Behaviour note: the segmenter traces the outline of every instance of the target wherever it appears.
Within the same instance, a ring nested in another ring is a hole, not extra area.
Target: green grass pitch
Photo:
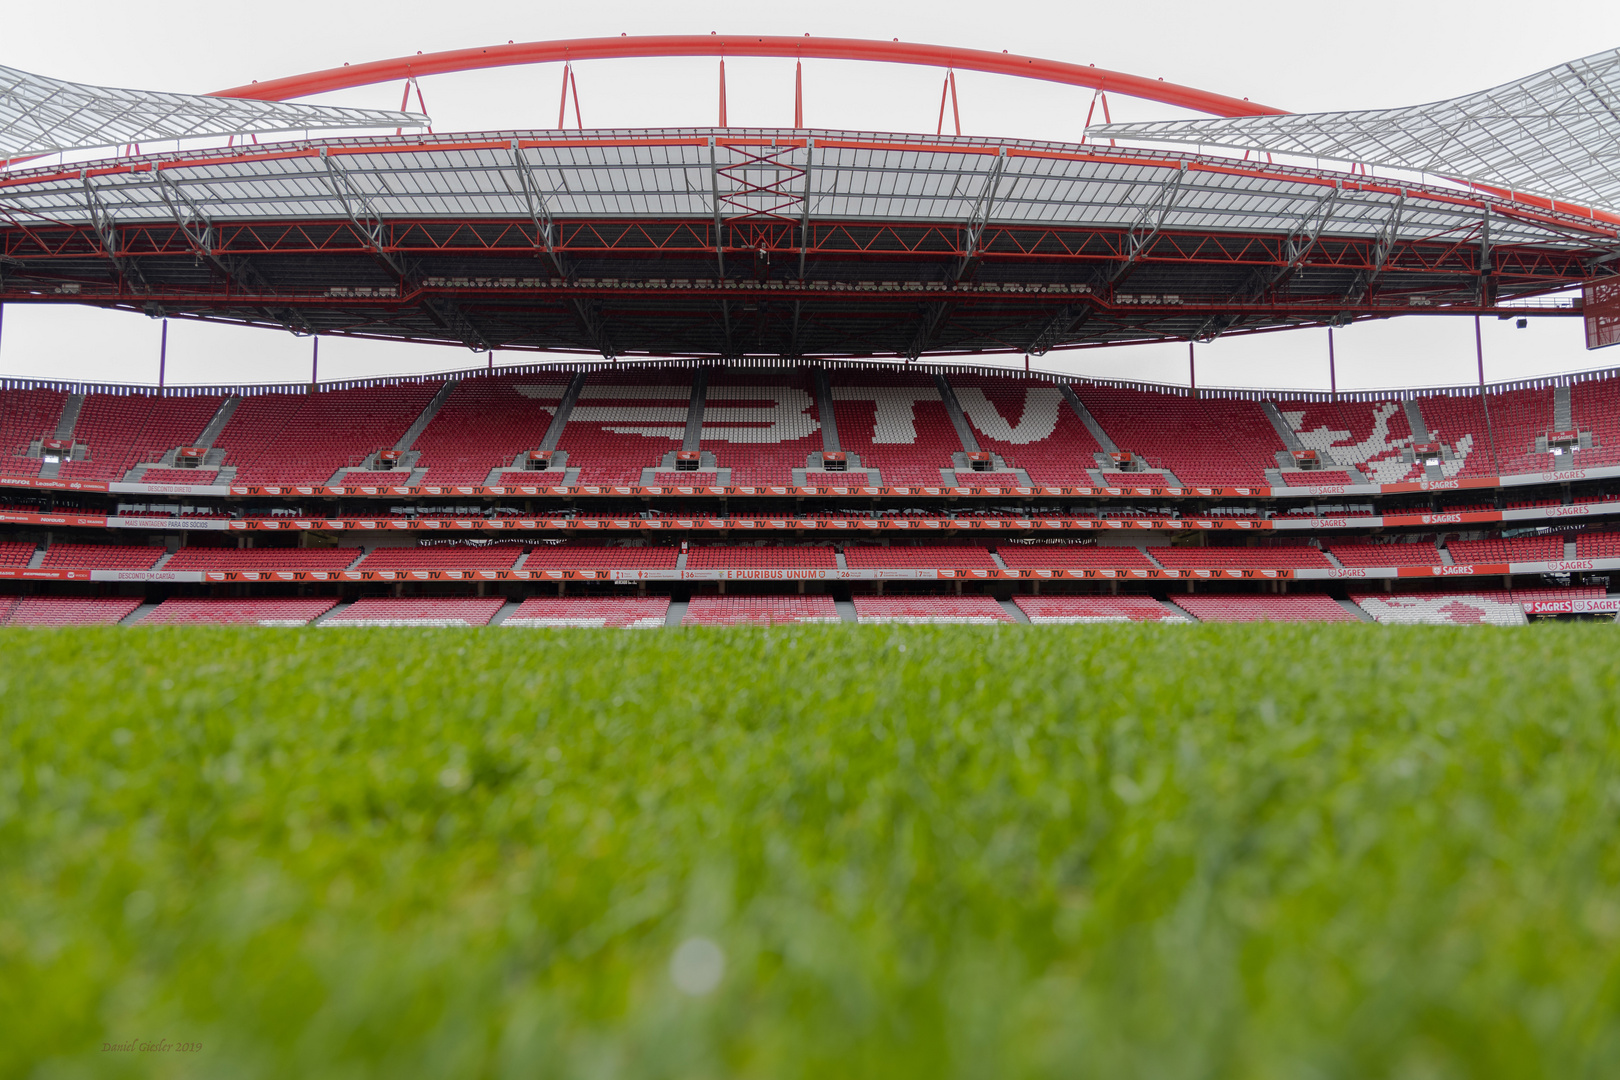
[[[1620,1071],[1620,641],[1612,625],[1498,629],[1348,627],[827,627],[677,632],[154,629],[0,633],[0,1077],[561,1078],[906,1077],[1288,1078],[1611,1077]]]

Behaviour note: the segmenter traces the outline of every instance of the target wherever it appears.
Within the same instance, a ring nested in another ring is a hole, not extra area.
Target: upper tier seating
[[[112,545],[73,543],[53,543],[47,550],[40,565],[45,568],[148,570],[155,566],[166,552],[165,548],[154,546]]]
[[[1518,473],[1547,471],[1554,467],[1554,456],[1547,452],[1535,452],[1533,448],[1537,437],[1549,434],[1553,428],[1555,390],[1550,387],[1511,390],[1489,395],[1488,402],[1492,431],[1501,461],[1501,470],[1504,475]]]
[[[1446,546],[1457,564],[1482,563],[1562,561],[1564,554],[1564,539],[1560,534],[1509,539],[1496,538],[1470,541],[1452,541]]]
[[[1162,487],[1170,484],[1169,478],[1158,472],[1140,472],[1134,473],[1106,470],[1101,473],[1105,484],[1109,487],[1127,488],[1138,487]]]
[[[245,548],[188,547],[178,550],[165,566],[164,570],[235,570],[258,571],[338,570],[347,569],[360,554],[360,549],[352,547],[318,548]]]
[[[36,477],[43,459],[24,457],[34,439],[53,438],[67,397],[66,392],[49,389],[16,389],[0,392],[0,475],[23,477]]]
[[[1577,452],[1574,463],[1581,468],[1620,465],[1620,379],[1610,377],[1577,382],[1571,388],[1571,417],[1577,429],[1592,432],[1594,448]]]
[[[505,627],[564,628],[616,627],[621,628],[657,628],[666,624],[670,600],[666,597],[647,597],[643,598],[529,598],[499,625]]]
[[[265,626],[303,626],[322,616],[339,602],[333,598],[168,598],[137,622],[141,626],[180,624],[245,624]]]
[[[391,448],[407,431],[442,386],[442,380],[416,383],[325,391],[312,394],[267,394],[243,398],[215,444],[226,451],[225,464],[238,466],[234,481],[239,484],[316,485],[326,484],[340,468],[359,466],[373,452]]]
[[[596,546],[570,543],[561,545],[535,547],[524,564],[525,570],[614,569],[675,569],[680,553],[678,548],[671,546]]]
[[[1173,614],[1152,597],[1035,597],[1019,596],[1013,601],[1034,624],[1048,624],[1111,622],[1165,622],[1186,623],[1191,621],[1178,613]]]
[[[103,625],[117,624],[136,610],[142,602],[139,597],[82,597],[26,596],[18,598],[0,620],[0,625],[44,627],[48,626]]]
[[[151,468],[145,469],[138,480],[142,483],[171,485],[175,484],[198,485],[217,485],[217,469],[211,468],[187,468],[181,469]]]
[[[661,486],[715,486],[719,484],[718,473],[713,471],[659,471],[654,473],[654,484]]]
[[[352,470],[344,472],[336,481],[337,486],[407,486],[413,470],[403,469],[392,470]]]
[[[1023,482],[1012,472],[975,472],[967,470],[955,470],[956,485],[960,487],[994,487],[1007,488],[1021,486]]]
[[[1577,535],[1577,557],[1583,559],[1612,558],[1620,558],[1620,532],[1588,532]]]
[[[486,626],[505,604],[504,598],[362,598],[326,619],[321,626],[415,626],[424,627],[447,626]]]
[[[1153,556],[1163,567],[1176,569],[1191,568],[1275,569],[1292,568],[1331,568],[1332,564],[1319,549],[1305,545],[1268,547],[1157,547],[1151,550]]]
[[[1268,596],[1192,596],[1173,596],[1173,602],[1199,620],[1206,622],[1354,622],[1358,619],[1331,597],[1314,595]]]
[[[1434,566],[1442,564],[1440,554],[1430,541],[1412,543],[1385,543],[1375,544],[1335,543],[1328,549],[1346,567],[1382,567],[1416,565]]]
[[[688,554],[686,569],[779,569],[791,570],[812,569],[837,569],[836,557],[832,546],[792,545],[750,546],[745,545],[706,545],[692,547]]]
[[[1452,449],[1458,458],[1441,462],[1441,470],[1446,479],[1494,475],[1497,471],[1491,445],[1487,437],[1488,427],[1484,410],[1477,396],[1431,395],[1415,399],[1432,439]]]
[[[0,545],[0,566],[13,567],[26,567],[33,557],[36,551],[36,545],[31,542],[3,541]]]
[[[1354,595],[1352,599],[1378,622],[1394,624],[1523,625],[1526,621],[1521,604],[1506,589],[1475,593],[1417,593],[1393,595],[1383,594]]]
[[[1187,486],[1268,486],[1264,470],[1277,467],[1276,453],[1285,449],[1258,401],[1194,398],[1178,395],[1087,385],[1076,388],[1077,395],[1117,446],[1146,458],[1150,466],[1168,468]]]
[[[360,570],[414,570],[439,568],[454,569],[512,569],[524,550],[520,544],[492,544],[484,546],[419,546],[379,547],[364,557],[356,568]]]
[[[1099,446],[1057,386],[1040,380],[998,377],[971,373],[953,373],[948,377],[962,410],[982,449],[999,454],[1010,466],[1024,469],[1033,485],[1089,485],[1091,481],[1086,470],[1094,466]]]
[[[943,486],[941,470],[953,467],[953,455],[964,450],[932,377],[918,373],[863,371],[833,371],[830,375],[840,449],[859,455],[861,467],[880,470],[882,481],[889,485],[916,486]]]
[[[691,402],[692,372],[688,369],[648,368],[619,371],[598,371],[590,375],[562,433],[558,448],[568,453],[568,466],[580,468],[579,483],[591,485],[639,485],[643,468],[657,466],[668,452],[681,449]]]
[[[1154,565],[1139,548],[1132,546],[1106,546],[1070,544],[1011,545],[1004,544],[998,547],[998,554],[1009,569],[1109,569],[1150,568]]]
[[[219,396],[167,397],[144,394],[87,394],[72,433],[75,440],[89,444],[90,461],[64,462],[58,474],[61,479],[121,481],[132,466],[160,458],[168,449],[189,444],[200,436],[225,399]]]
[[[897,596],[893,597],[857,596],[853,601],[858,621],[862,623],[961,623],[978,624],[1011,623],[1015,619],[991,596]]]
[[[846,565],[851,569],[907,568],[930,569],[999,569],[987,549],[983,547],[942,544],[906,546],[848,545],[844,551]]]
[[[1359,482],[1347,472],[1340,470],[1316,470],[1308,472],[1286,472],[1282,474],[1286,485],[1291,486],[1309,487],[1329,485],[1345,485]]]
[[[792,623],[835,623],[841,621],[834,599],[826,595],[806,595],[802,596],[758,596],[754,597],[694,596],[682,621],[681,626]]]
[[[700,437],[702,450],[714,453],[718,467],[730,467],[733,486],[790,486],[794,469],[804,469],[810,453],[824,450],[821,422],[812,379],[804,369],[762,370],[717,367],[710,370]]]
[[[1403,451],[1412,444],[1410,425],[1402,403],[1394,401],[1362,402],[1311,402],[1295,400],[1280,400],[1275,403],[1280,414],[1305,448],[1317,450],[1339,466],[1357,466],[1372,484],[1403,482],[1422,475],[1421,465],[1401,460]]]
[[[411,448],[421,453],[416,466],[428,469],[421,483],[436,485],[475,485],[484,483],[491,470],[512,465],[518,456],[540,448],[569,382],[567,373],[539,373],[462,379]]]

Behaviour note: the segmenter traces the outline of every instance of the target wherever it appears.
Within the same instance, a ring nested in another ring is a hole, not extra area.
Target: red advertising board
[[[1590,350],[1620,344],[1620,277],[1611,277],[1586,284],[1583,288],[1583,305],[1586,340],[1586,348]]]

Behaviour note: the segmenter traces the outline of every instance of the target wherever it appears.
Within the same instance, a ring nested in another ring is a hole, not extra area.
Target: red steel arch
[[[255,83],[216,92],[215,96],[263,100],[285,100],[408,78],[497,67],[595,59],[733,56],[834,59],[906,64],[976,71],[1088,88],[1176,106],[1216,116],[1283,115],[1287,111],[1156,79],[1059,61],[966,48],[876,40],[806,36],[742,36],[713,34],[603,37],[520,43],[429,53],[370,62]]]

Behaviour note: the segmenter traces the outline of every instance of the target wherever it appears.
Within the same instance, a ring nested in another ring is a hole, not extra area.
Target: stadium
[[[1087,63],[893,39],[705,34],[544,39],[370,60],[196,95],[108,88],[0,66],[0,317],[27,307],[140,313],[170,324],[283,331],[308,343],[309,378],[191,383],[0,377],[0,627],[105,629],[0,632],[0,715],[18,760],[0,768],[0,819],[20,855],[0,880],[0,960],[21,975],[0,1000],[19,1023],[0,1072],[119,1075],[107,1054],[196,1040],[195,1075],[1502,1075],[1601,1075],[1614,1045],[1612,817],[1616,675],[1606,628],[1526,623],[1613,623],[1620,597],[1620,368],[1487,383],[1437,385],[1315,391],[1200,386],[1200,351],[1219,341],[1438,318],[1496,321],[1579,320],[1589,350],[1620,343],[1620,50],[1611,49],[1462,97],[1401,109],[1306,114]],[[921,66],[944,78],[934,134],[727,124],[727,59]],[[719,121],[712,127],[586,128],[572,66],[673,56],[717,63]],[[538,64],[564,72],[556,127],[435,132],[417,79]],[[1091,94],[1083,142],[964,135],[953,117],[957,71],[1038,81]],[[322,380],[322,341],[439,345],[462,369]],[[1073,374],[1068,358],[1147,345],[1185,347],[1187,384]],[[397,111],[308,100],[403,84]],[[1122,99],[1174,107],[1182,119],[1113,122]]]
[[[82,386],[16,381],[3,392],[8,577],[19,584],[3,617],[11,623],[213,621],[584,626],[776,621],[1332,620],[1518,622],[1531,614],[1611,613],[1606,573],[1620,564],[1620,380],[1602,375],[1376,399],[1333,393],[1318,400],[1072,380],[970,359],[1023,353],[1025,368],[1054,351],[1152,339],[1188,341],[1415,313],[1582,316],[1581,302],[1536,299],[1585,287],[1593,311],[1608,307],[1619,216],[1558,198],[1508,190],[1538,180],[1603,198],[1613,186],[1476,146],[1459,155],[1462,190],[1184,153],[990,139],[727,128],[341,137],[7,170],[4,303],[68,302],[322,333],[455,342],[488,354],[484,371],[367,386]],[[966,50],[840,40],[694,37],[545,42],[383,61],[228,90],[220,99],[257,103],[459,69],[620,55],[811,55],[1010,71],[1232,115],[1248,103],[1088,67]],[[189,103],[118,100],[119,141],[136,145],[176,127],[237,135],[229,110],[199,118]],[[1275,124],[1185,136],[1295,150],[1299,134]],[[100,134],[41,129],[15,159]],[[325,122],[420,124],[420,116],[364,114]],[[1514,90],[1552,98],[1546,73]],[[546,362],[544,353],[583,350],[597,359]],[[1613,56],[1578,63],[1613,79]],[[1384,117],[1394,131],[1432,118]],[[288,124],[258,108],[249,123]]]

